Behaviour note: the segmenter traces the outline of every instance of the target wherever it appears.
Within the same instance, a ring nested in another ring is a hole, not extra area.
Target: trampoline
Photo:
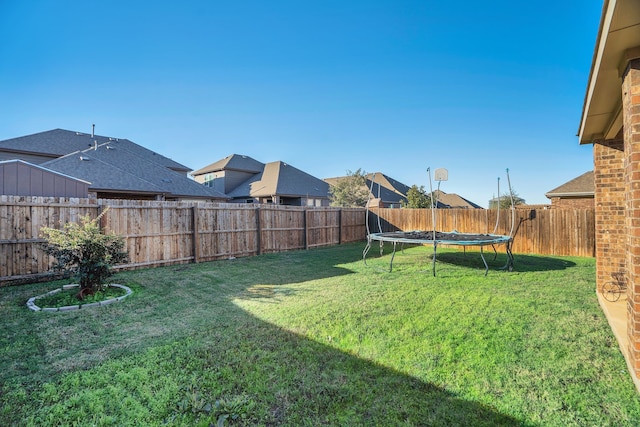
[[[393,264],[398,244],[403,248],[404,244],[433,245],[433,255],[432,259],[433,275],[437,275],[435,266],[437,250],[439,245],[469,247],[479,247],[481,258],[485,268],[485,277],[488,273],[489,267],[484,255],[484,246],[491,246],[496,257],[497,255],[496,245],[504,244],[507,257],[506,264],[500,269],[512,271],[514,258],[511,249],[514,219],[514,205],[512,196],[511,203],[511,231],[509,235],[495,234],[499,220],[499,206],[494,232],[490,234],[472,233],[464,233],[456,231],[444,232],[433,230],[425,231],[421,230],[407,231],[397,231],[383,232],[380,222],[380,218],[378,215],[378,226],[379,232],[371,233],[369,225],[369,203],[367,203],[367,216],[366,220],[367,236],[367,243],[363,252],[363,262],[367,265],[366,258],[374,241],[378,241],[380,245],[380,255],[383,255],[383,247],[385,242],[391,243],[393,248],[389,265],[389,272],[393,271]],[[434,172],[437,183],[447,180],[448,172],[444,169],[439,169]],[[436,223],[435,219],[437,202],[433,197],[433,191],[431,187],[431,211],[434,228]],[[375,178],[374,174],[371,184],[370,194],[372,195]],[[513,194],[509,183],[509,195]],[[431,183],[430,169],[429,173],[430,187]],[[507,168],[507,177],[509,181],[508,169]],[[499,178],[498,181],[498,195],[499,193]]]

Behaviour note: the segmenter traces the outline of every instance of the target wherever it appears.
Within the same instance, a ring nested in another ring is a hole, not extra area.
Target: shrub
[[[52,268],[57,271],[64,271],[70,273],[76,277],[80,285],[79,297],[103,290],[106,278],[110,276],[112,265],[128,262],[128,254],[124,249],[124,239],[114,234],[103,234],[98,224],[99,219],[106,211],[93,220],[89,215],[80,217],[80,223],[67,223],[61,230],[45,227],[40,230],[46,241],[43,245],[43,251],[57,259]]]

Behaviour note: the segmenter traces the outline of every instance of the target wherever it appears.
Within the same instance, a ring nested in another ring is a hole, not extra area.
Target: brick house
[[[577,177],[546,193],[545,196],[550,199],[552,208],[577,208],[581,209],[588,208],[595,208],[594,198],[595,188],[593,171],[589,171]]]
[[[596,214],[596,277],[599,300],[617,338],[636,386],[640,389],[640,221],[640,114],[640,2],[636,0],[604,0],[603,8],[578,131],[579,144],[592,144],[594,161],[594,198]],[[602,288],[614,273],[622,273],[627,285],[627,293],[614,306],[602,297]]]

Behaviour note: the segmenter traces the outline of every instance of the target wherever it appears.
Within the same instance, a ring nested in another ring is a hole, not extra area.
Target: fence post
[[[99,229],[103,232],[104,232],[106,220],[102,215],[103,211],[104,210],[102,205],[101,204],[97,204],[96,214],[96,218],[100,218],[98,225]]]
[[[339,208],[338,211],[338,244],[342,244],[342,228],[343,216],[343,212],[342,208]]]
[[[309,249],[308,248],[308,223],[307,219],[308,211],[305,207],[303,210],[303,226],[304,232],[303,237],[304,243],[303,245],[305,250]]]
[[[260,255],[262,251],[261,250],[261,222],[260,218],[261,214],[260,205],[256,206],[256,229],[257,237],[256,235],[257,247],[257,255]]]
[[[198,208],[196,204],[192,208],[192,219],[193,235],[192,242],[193,250],[193,254],[194,264],[199,262],[200,241],[199,236],[198,213]]]

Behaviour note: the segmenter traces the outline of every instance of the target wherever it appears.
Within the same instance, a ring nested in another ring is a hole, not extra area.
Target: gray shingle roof
[[[448,208],[456,209],[457,208],[465,208],[482,209],[482,207],[454,193],[446,193],[440,190],[435,190],[434,195],[438,202],[438,208],[441,204]]]
[[[55,158],[60,157],[73,152],[82,151],[95,146],[95,143],[102,144],[117,141],[122,145],[126,145],[131,152],[134,152],[141,156],[148,156],[153,157],[155,162],[176,171],[189,172],[190,168],[132,142],[130,140],[90,134],[60,129],[56,129],[47,131],[0,141],[0,149],[17,152],[41,154]]]
[[[281,161],[264,164],[264,169],[253,177],[241,184],[227,195],[235,198],[246,197],[268,197],[273,195],[284,196],[299,196],[328,197],[329,184],[317,178]]]
[[[581,175],[544,194],[547,198],[558,197],[575,197],[582,196],[584,197],[593,196],[595,192],[594,176],[593,171],[589,171]]]
[[[195,182],[183,174],[169,169],[163,163],[162,157],[149,156],[147,152],[138,148],[128,140],[113,140],[91,148],[69,154],[41,164],[46,168],[91,182],[90,189],[96,191],[125,192],[140,192],[156,194],[162,194],[172,197],[189,197],[227,200],[226,196],[218,191]]]
[[[258,173],[262,171],[265,165],[262,163],[248,156],[235,154],[232,154],[220,160],[193,172],[190,174],[193,176],[201,175],[207,173],[224,170],[232,170],[253,173]]]
[[[406,198],[406,195],[410,187],[380,172],[370,173],[366,175],[368,182],[369,187],[372,181],[370,180],[375,180],[375,187],[379,184],[390,191],[399,195],[403,198]]]

